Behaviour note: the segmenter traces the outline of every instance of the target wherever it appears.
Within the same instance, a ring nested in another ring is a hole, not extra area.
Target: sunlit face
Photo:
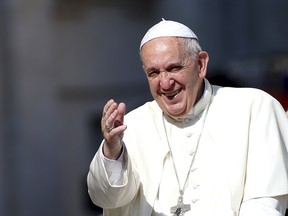
[[[205,52],[201,52],[196,56],[191,55],[185,48],[183,40],[175,37],[159,37],[161,38],[156,38],[148,42],[142,47],[141,56],[144,70],[147,76],[148,81],[151,93],[153,97],[164,112],[165,113],[174,118],[184,116],[188,113],[203,93],[203,80],[206,74],[206,69],[208,61],[208,54]]]

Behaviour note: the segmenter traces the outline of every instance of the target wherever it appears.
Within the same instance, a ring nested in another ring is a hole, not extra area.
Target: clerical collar
[[[212,87],[208,80],[206,79],[204,79],[204,85],[205,85],[203,94],[202,95],[198,102],[194,105],[187,115],[182,117],[178,117],[175,119],[174,120],[178,121],[182,121],[185,119],[191,119],[196,117],[194,116],[198,116],[207,106],[210,101],[210,99],[212,96]]]

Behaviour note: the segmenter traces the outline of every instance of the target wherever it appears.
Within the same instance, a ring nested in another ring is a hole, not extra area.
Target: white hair
[[[193,38],[182,38],[184,43],[184,45],[186,48],[187,52],[195,57],[195,56],[199,54],[200,51],[202,51],[202,49],[200,45],[198,40]]]

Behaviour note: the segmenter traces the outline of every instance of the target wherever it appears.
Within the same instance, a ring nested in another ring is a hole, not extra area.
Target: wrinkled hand
[[[126,112],[126,106],[123,102],[118,104],[112,99],[110,99],[105,105],[103,109],[103,112],[101,122],[101,127],[102,131],[105,141],[103,149],[103,154],[108,158],[116,160],[120,155],[122,147],[122,141],[124,133],[125,129],[126,131],[127,126],[123,124],[124,122],[124,116]]]

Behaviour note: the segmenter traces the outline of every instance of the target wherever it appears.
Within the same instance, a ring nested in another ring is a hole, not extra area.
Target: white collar
[[[194,105],[187,115],[182,117],[179,117],[176,119],[173,120],[180,121],[182,121],[186,119],[192,119],[199,115],[200,113],[204,111],[208,104],[209,103],[210,103],[212,95],[212,87],[208,80],[206,79],[204,79],[204,91],[201,97],[198,102]],[[173,118],[169,117],[170,118],[172,119]],[[166,114],[165,116],[167,116]]]

